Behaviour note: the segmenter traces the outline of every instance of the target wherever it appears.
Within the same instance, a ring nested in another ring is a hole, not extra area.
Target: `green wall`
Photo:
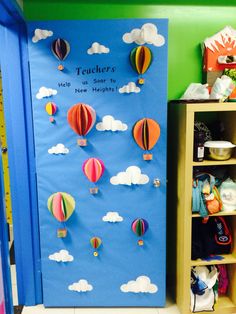
[[[89,0],[85,1],[73,0],[24,0],[24,13],[27,20],[49,20],[78,19],[99,19],[122,18],[169,18],[169,67],[168,72],[169,80],[168,91],[169,99],[178,99],[187,87],[190,82],[202,82],[202,76],[201,65],[202,61],[200,43],[206,38],[221,30],[224,26],[230,25],[236,29],[236,0],[225,0],[225,6],[222,5],[223,0],[200,0],[195,2],[202,5],[194,5],[194,1],[188,1],[191,5],[184,5],[187,1],[181,0],[176,1],[172,0],[161,1],[155,0],[144,1],[138,0],[106,0]]]

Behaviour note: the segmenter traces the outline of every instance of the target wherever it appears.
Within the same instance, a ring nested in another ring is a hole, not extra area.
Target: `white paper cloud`
[[[158,291],[158,287],[155,284],[151,283],[151,281],[149,277],[145,276],[140,276],[136,278],[136,280],[129,281],[127,284],[123,284],[120,288],[122,292],[126,293],[130,292],[137,293],[155,293]]]
[[[141,89],[134,83],[136,82],[129,82],[128,84],[123,86],[124,87],[119,88],[119,93],[139,93]]]
[[[140,184],[147,184],[149,181],[149,177],[146,175],[141,173],[141,169],[139,167],[135,166],[131,166],[127,168],[125,172],[120,172],[115,176],[114,176],[110,179],[110,183],[114,185],[118,185],[120,184],[125,185]]]
[[[72,262],[74,259],[72,255],[71,256],[67,250],[61,250],[58,252],[53,253],[55,254],[49,255],[49,259],[53,261],[60,262]]]
[[[99,42],[94,42],[91,47],[87,50],[87,52],[89,55],[96,54],[101,54],[105,53],[106,54],[110,52],[110,49],[106,47],[105,46],[98,43]]]
[[[105,222],[110,222],[114,223],[117,222],[121,222],[123,221],[123,217],[120,216],[118,212],[106,212],[108,213],[104,216],[103,216],[102,220]]]
[[[46,97],[50,97],[57,94],[57,90],[56,90],[49,88],[44,87],[40,87],[38,93],[36,94],[36,98],[39,99],[45,98]]]
[[[80,279],[78,282],[74,283],[73,284],[68,286],[68,289],[71,291],[84,292],[91,291],[93,290],[93,286],[92,285],[88,283],[88,281],[84,279]]]
[[[64,146],[65,145],[60,143],[55,146],[52,146],[49,150],[48,148],[48,153],[51,154],[57,154],[55,155],[62,154],[67,154],[69,153],[69,149]]]
[[[126,131],[128,128],[128,126],[121,121],[119,120],[115,120],[115,118],[114,117],[110,115],[107,115],[102,118],[102,122],[97,123],[96,125],[96,129],[99,131]]]
[[[146,43],[148,44],[152,44],[155,46],[159,47],[165,44],[165,39],[162,35],[158,34],[158,30],[156,26],[154,24],[150,23],[146,23],[140,28],[142,29],[134,29],[129,33],[125,33],[122,38],[124,42],[129,44],[134,42],[139,45],[142,45]]]
[[[43,39],[45,39],[52,36],[53,34],[53,32],[48,30],[39,29],[35,29],[34,36],[32,37],[32,41],[33,43],[37,43],[39,41]]]

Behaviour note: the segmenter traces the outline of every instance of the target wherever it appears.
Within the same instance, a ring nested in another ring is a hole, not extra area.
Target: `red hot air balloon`
[[[83,164],[82,169],[85,175],[91,182],[95,183],[100,179],[104,172],[105,168],[103,161],[99,159],[95,158],[88,158]],[[95,188],[90,188],[90,193],[93,194],[97,194],[98,190],[98,187],[93,187]]]
[[[147,221],[145,219],[141,218],[137,218],[132,222],[131,227],[132,231],[139,237],[140,237],[145,234],[148,229],[149,226]],[[142,239],[139,239],[138,244],[138,245],[142,246],[143,244],[144,243]]]
[[[93,248],[95,249],[94,253],[93,253],[96,258],[98,255],[97,249],[101,246],[102,242],[102,240],[98,237],[94,237],[90,239],[90,243]]]
[[[70,126],[73,130],[76,133],[81,136],[86,136],[90,131],[94,125],[96,120],[96,113],[94,109],[90,106],[86,104],[80,103],[78,103],[70,108],[68,111],[67,115],[67,119]],[[85,139],[80,139],[77,141],[79,146],[86,146],[87,144],[87,140]]]
[[[160,127],[158,123],[154,120],[149,118],[144,118],[136,122],[133,128],[133,136],[135,141],[139,147],[146,151],[150,150],[154,147],[158,140],[160,136]],[[146,160],[152,160],[152,154],[148,153],[149,154],[143,154],[143,159]]]
[[[69,43],[65,40],[60,38],[56,38],[58,39],[54,40],[51,46],[51,49],[54,55],[57,59],[61,61],[65,60],[68,55],[70,51],[70,47]],[[58,67],[58,70],[62,71],[64,68],[64,67],[61,63]]]

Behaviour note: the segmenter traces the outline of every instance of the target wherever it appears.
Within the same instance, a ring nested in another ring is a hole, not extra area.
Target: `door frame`
[[[20,305],[34,305],[42,302],[41,265],[38,215],[37,190],[34,145],[31,99],[28,59],[27,34],[26,25],[20,9],[14,0],[0,0],[0,41],[5,49],[0,49],[0,60],[2,75],[4,106],[4,113],[6,125],[11,190],[15,256],[17,277],[18,299]]]

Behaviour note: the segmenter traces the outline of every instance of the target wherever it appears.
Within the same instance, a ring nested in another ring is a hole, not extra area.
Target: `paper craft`
[[[60,143],[55,146],[52,146],[49,150],[48,148],[48,153],[51,154],[59,155],[60,154],[64,155],[69,153],[69,149],[64,146],[65,145]]]
[[[81,293],[83,293],[94,290],[92,285],[88,283],[88,281],[84,279],[81,279],[77,282],[73,283],[73,284],[68,286],[68,289],[71,291],[75,291]]]
[[[149,226],[148,222],[145,219],[141,218],[137,218],[132,222],[131,227],[132,231],[139,237],[143,236],[146,232],[148,230]],[[141,246],[144,244],[144,241],[141,239],[138,240],[138,245]]]
[[[128,128],[127,124],[126,124],[119,120],[115,120],[115,118],[114,117],[110,115],[107,115],[102,118],[102,122],[97,123],[96,125],[96,129],[99,131],[113,131],[111,132],[120,131],[126,131]]]
[[[97,249],[98,251],[98,249],[101,245],[102,244],[102,240],[98,237],[93,237],[90,239],[90,243],[92,247],[92,248],[96,249],[95,250],[93,254],[96,258],[98,255],[99,255]]]
[[[70,47],[69,43],[65,40],[61,38],[58,38],[52,42],[51,49],[55,57],[60,61],[64,61],[68,55],[70,51]],[[63,64],[61,62],[58,67],[58,70],[62,71],[64,68]]]
[[[136,280],[129,281],[128,283],[121,285],[120,290],[125,293],[131,292],[134,293],[150,293],[152,294],[157,292],[158,290],[158,289],[157,285],[153,284],[148,276],[145,276],[143,275],[138,277],[137,276]]]
[[[96,120],[96,113],[94,109],[90,106],[86,104],[80,103],[78,103],[70,108],[68,111],[67,115],[67,119],[70,126],[72,128],[74,132],[81,136],[85,136],[90,132],[94,125]],[[83,140],[78,140],[78,145],[82,146],[86,146],[87,144],[87,140],[85,139],[81,139]]]
[[[40,87],[38,93],[36,94],[36,98],[39,99],[50,97],[57,94],[57,90],[51,89],[53,88],[49,88],[42,86],[44,87]]]
[[[110,179],[110,183],[114,185],[119,185],[119,184],[132,186],[130,185],[134,184],[139,185],[139,184],[144,185],[142,184],[147,184],[149,181],[149,177],[146,175],[141,173],[141,169],[139,167],[135,166],[129,166],[124,172],[120,172],[115,176],[114,176]]]
[[[123,217],[120,216],[118,212],[106,212],[108,213],[104,216],[103,216],[102,220],[105,222],[109,222],[114,223],[121,222],[123,221]]]
[[[151,49],[145,46],[138,46],[140,47],[133,48],[131,52],[130,53],[130,61],[133,68],[140,76],[139,80],[138,78],[138,83],[142,85],[143,83],[144,85],[144,79],[142,76],[148,69],[150,66],[152,62],[152,54]]]
[[[72,255],[71,256],[67,250],[61,250],[58,252],[56,252],[50,255],[49,256],[49,260],[52,260],[53,261],[66,263],[67,262],[71,262],[75,259],[74,258]]]
[[[100,179],[104,172],[105,168],[103,161],[97,158],[88,158],[83,164],[82,169],[85,175],[88,179],[90,181],[94,183],[95,183]],[[90,188],[90,193],[93,194],[97,194],[98,192],[98,187],[94,187],[96,188]]]
[[[52,36],[53,34],[53,32],[48,30],[38,29],[39,28],[35,29],[34,34],[33,38],[32,36],[32,41],[33,43],[37,43],[39,41],[47,38]]]
[[[110,49],[106,47],[105,46],[98,43],[99,42],[94,42],[91,47],[87,50],[87,52],[89,55],[98,54],[104,54],[104,53],[106,54],[110,52]]]
[[[48,102],[45,106],[45,110],[50,117],[49,121],[52,123],[56,122],[54,121],[56,120],[52,117],[56,114],[57,110],[57,107],[55,103],[53,102]]]
[[[154,147],[158,140],[160,136],[160,127],[158,123],[154,120],[149,118],[144,118],[136,122],[133,128],[133,136],[135,141],[139,147],[146,151],[150,150]],[[145,154],[147,153],[143,154],[143,159],[146,160],[151,160],[153,155],[149,153]]]
[[[128,84],[123,86],[124,87],[119,88],[119,93],[123,94],[124,93],[128,94],[135,93],[139,93],[141,90],[136,84],[135,82],[129,82]]]

